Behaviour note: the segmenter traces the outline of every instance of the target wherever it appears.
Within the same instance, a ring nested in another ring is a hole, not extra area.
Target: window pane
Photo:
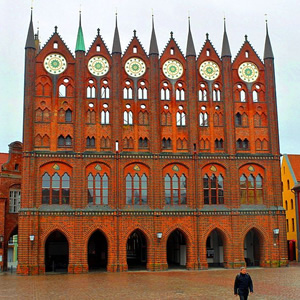
[[[240,190],[241,205],[242,204],[246,204],[247,200],[247,191],[245,190]]]
[[[178,189],[179,185],[179,177],[178,179],[177,175],[174,175],[172,179],[173,187],[173,189]]]
[[[205,175],[203,179],[203,184],[204,188],[209,188],[209,183],[207,175]]]
[[[59,204],[59,189],[52,189],[52,204]]]
[[[134,204],[139,204],[139,190],[134,190]]]
[[[88,188],[93,188],[93,178],[92,174],[89,174],[88,179]]]
[[[254,204],[254,190],[248,190],[248,204]]]
[[[142,198],[141,201],[142,199],[142,203],[143,205],[147,204],[147,190],[143,190],[141,191],[142,193]]]
[[[95,177],[95,188],[99,188],[97,189],[101,188],[101,178],[99,174],[98,173]]]
[[[48,173],[45,173],[42,178],[42,187],[45,188],[50,188],[50,177]]]
[[[180,191],[176,190],[173,190],[173,204],[175,204],[175,205],[179,203],[179,197],[178,192]]]
[[[49,204],[50,196],[50,189],[42,189],[42,204]]]
[[[186,190],[184,189],[185,190],[181,190],[180,195],[180,200],[181,204],[186,204]]]
[[[213,175],[212,174],[211,181],[211,188],[216,188],[216,177]]]
[[[204,190],[204,204],[209,204],[209,190]]]
[[[214,189],[212,190],[211,191],[211,204],[216,204],[217,203],[216,199],[217,200],[216,194],[216,190]]]
[[[248,178],[248,188],[254,188],[254,178],[251,174]]]
[[[93,189],[88,189],[88,203],[93,203]]]
[[[262,204],[263,202],[262,190],[256,190],[256,198],[257,204]]]
[[[139,189],[139,183],[140,179],[138,175],[136,174],[134,177],[134,189]]]
[[[219,204],[224,204],[224,191],[220,189],[218,191],[218,200]]]
[[[259,175],[257,175],[256,180],[256,188],[262,188],[262,177]]]
[[[171,204],[171,193],[170,189],[166,189],[165,192],[165,200],[166,204]]]
[[[60,186],[60,176],[56,173],[55,173],[52,178],[52,188],[59,188]]]
[[[67,173],[65,173],[62,178],[62,188],[69,188],[70,186],[70,178]]]
[[[69,189],[62,189],[62,204],[69,204]]]

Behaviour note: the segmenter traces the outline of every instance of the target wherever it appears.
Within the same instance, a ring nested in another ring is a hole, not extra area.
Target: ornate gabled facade
[[[285,212],[281,205],[279,152],[274,70],[274,61],[270,41],[267,34],[264,63],[258,56],[247,39],[233,62],[225,29],[221,58],[217,53],[208,36],[197,58],[189,23],[186,56],[182,53],[172,34],[160,57],[153,23],[148,56],[135,32],[126,50],[122,53],[117,21],[111,54],[106,46],[98,30],[96,38],[86,53],[80,21],[74,57],[55,28],[53,35],[42,49],[37,49],[31,19],[25,51],[24,144],[22,207],[19,216],[19,274],[42,274],[49,271],[67,271],[71,273],[80,273],[102,268],[108,271],[125,271],[131,268],[143,267],[149,270],[164,270],[173,266],[183,266],[189,269],[202,269],[211,266],[234,268],[243,265],[279,266],[287,263],[286,249]]]

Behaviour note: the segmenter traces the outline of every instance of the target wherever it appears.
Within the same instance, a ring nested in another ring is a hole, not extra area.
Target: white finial
[[[267,14],[263,15],[265,16],[265,22],[268,23]]]
[[[33,1],[35,0],[31,0],[31,10],[33,10]]]

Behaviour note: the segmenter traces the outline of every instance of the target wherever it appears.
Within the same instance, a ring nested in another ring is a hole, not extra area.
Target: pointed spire
[[[189,28],[187,44],[186,54],[186,58],[188,56],[196,56],[196,54],[193,40],[191,32],[190,23],[190,16],[188,19]]]
[[[85,47],[83,33],[81,25],[81,10],[79,13],[79,25],[77,37],[75,52],[78,51],[84,51],[85,53]]]
[[[159,52],[157,42],[154,26],[154,17],[152,14],[152,31],[150,43],[149,55],[154,54],[159,55]]]
[[[119,35],[117,23],[117,12],[116,14],[116,23],[114,37],[113,41],[112,54],[116,53],[120,53],[120,54],[122,53],[121,48],[120,40]]]
[[[266,19],[266,37],[265,42],[264,55],[264,59],[270,58],[274,59],[273,53],[270,40],[268,32],[268,24]]]
[[[223,39],[222,50],[221,57],[231,57],[231,53],[228,39],[226,29],[226,20],[224,17],[224,30]]]
[[[35,44],[34,35],[33,24],[32,20],[33,8],[31,8],[31,15],[29,27],[28,32],[25,48],[25,49],[28,48],[34,48],[35,50]]]

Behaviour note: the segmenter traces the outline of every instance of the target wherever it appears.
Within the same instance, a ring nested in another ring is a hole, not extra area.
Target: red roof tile
[[[296,177],[296,179],[299,183],[300,181],[300,155],[288,155],[288,158],[292,167],[293,170]]]

